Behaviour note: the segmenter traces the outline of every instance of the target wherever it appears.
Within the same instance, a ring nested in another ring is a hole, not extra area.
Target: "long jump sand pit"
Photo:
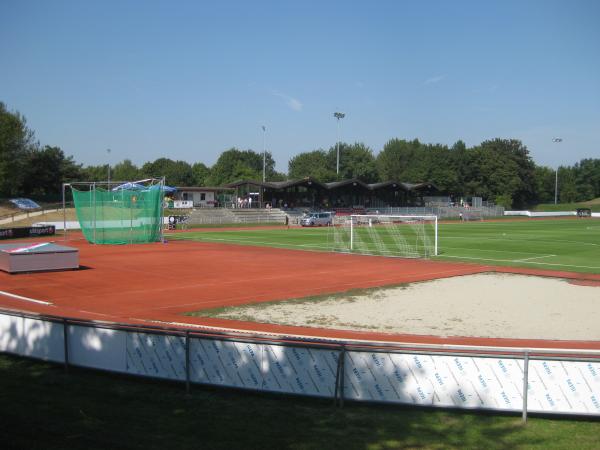
[[[403,334],[521,339],[576,340],[600,340],[600,286],[575,285],[564,279],[512,274],[482,273],[414,283],[395,287],[356,291],[343,294],[228,308],[210,315],[215,317],[275,324]]]

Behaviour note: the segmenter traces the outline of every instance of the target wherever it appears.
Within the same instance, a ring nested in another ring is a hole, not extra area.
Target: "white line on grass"
[[[476,249],[461,247],[449,247],[444,245],[443,248],[445,249],[458,250],[462,250],[486,252],[507,253],[528,254],[535,254],[537,253],[532,253],[520,251],[499,250],[489,249]]]
[[[497,259],[476,257],[458,256],[444,255],[440,255],[441,258],[450,258],[471,260],[475,260],[497,262],[504,262],[513,263],[518,261],[510,259]],[[531,261],[523,261],[524,264],[543,265],[549,266],[564,267],[580,268],[589,269],[600,269],[600,267],[592,266],[586,266],[565,264],[553,263],[548,263]]]
[[[3,291],[0,291],[0,294],[6,296],[14,298],[20,300],[46,305],[54,305],[50,302],[48,302],[40,300],[30,298],[21,296],[7,292]]]
[[[593,246],[600,246],[598,243],[576,241],[547,239],[531,239],[531,236],[524,234],[508,234],[504,237],[497,238],[489,237],[472,236],[468,237],[458,236],[440,236],[440,240],[451,239],[486,240],[491,241],[525,241],[525,240],[537,243],[566,244],[577,244]],[[522,240],[516,236],[523,236]]]
[[[514,262],[525,262],[530,260],[546,258],[551,257],[555,257],[558,255],[554,255],[550,254],[549,255],[545,255],[528,258],[526,258],[514,260]]]

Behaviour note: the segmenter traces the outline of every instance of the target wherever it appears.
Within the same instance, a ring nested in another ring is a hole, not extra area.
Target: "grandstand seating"
[[[253,208],[227,209],[226,208],[202,208],[193,210],[190,214],[190,217],[187,223],[190,225],[207,224],[264,223],[276,223],[281,224],[285,223],[286,217],[286,213],[276,207],[270,210],[265,209]]]

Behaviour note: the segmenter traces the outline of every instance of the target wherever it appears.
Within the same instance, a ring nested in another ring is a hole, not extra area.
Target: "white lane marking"
[[[6,296],[14,298],[20,300],[36,303],[46,305],[53,305],[53,303],[35,299],[30,298],[22,296],[3,291],[0,291],[0,294]]]

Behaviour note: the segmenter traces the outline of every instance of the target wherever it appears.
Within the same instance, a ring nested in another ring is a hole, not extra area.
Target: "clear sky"
[[[522,139],[537,163],[547,165],[572,164],[586,157],[600,158],[600,0],[354,1],[120,1],[0,0],[0,101],[24,114],[41,144],[56,145],[83,164],[115,163],[128,158],[138,165],[161,156],[212,165],[220,153],[232,147],[262,151],[265,125],[267,149],[273,153],[279,171],[286,171],[289,158],[297,153],[333,146],[336,140],[335,110],[347,113],[340,125],[340,140],[365,143],[378,153],[390,138],[404,138],[451,145],[460,138],[470,146],[495,137]],[[551,141],[556,135],[564,139],[560,145]]]

